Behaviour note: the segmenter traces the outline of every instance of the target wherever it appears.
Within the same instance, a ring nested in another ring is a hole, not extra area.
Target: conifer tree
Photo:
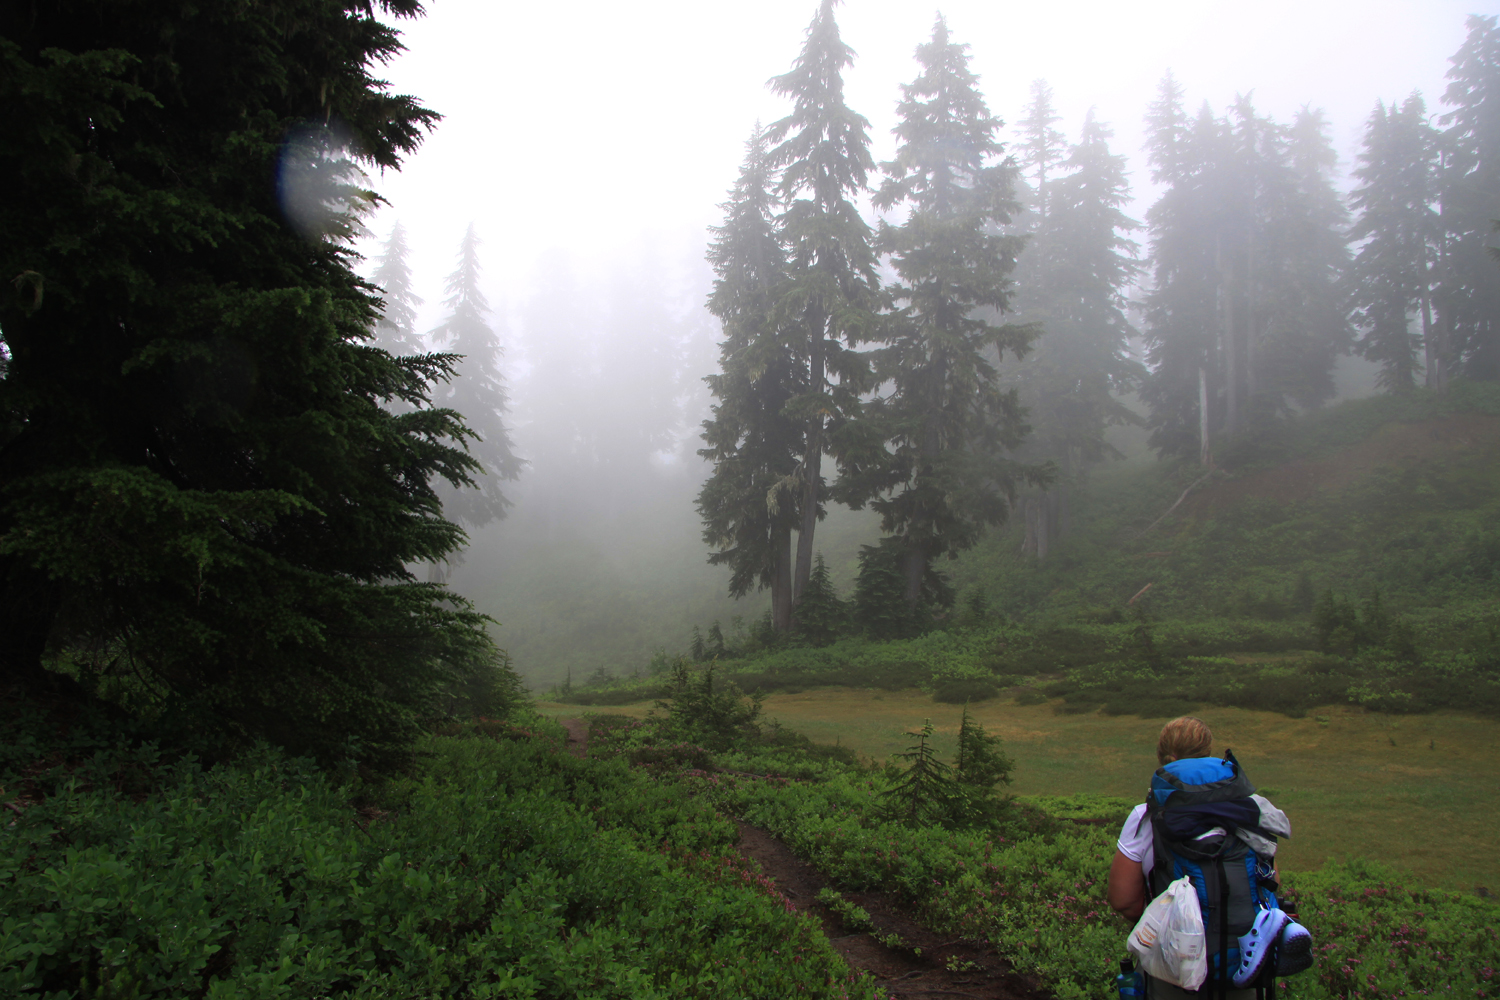
[[[1181,89],[1169,75],[1147,118],[1153,178],[1168,187],[1146,216],[1151,230],[1153,287],[1148,295],[1146,335],[1150,373],[1141,395],[1151,408],[1152,444],[1166,454],[1197,454],[1204,464],[1211,464],[1213,439],[1238,435],[1289,412],[1291,403],[1317,405],[1332,394],[1332,362],[1347,342],[1348,326],[1339,307],[1338,286],[1347,257],[1342,238],[1344,218],[1331,186],[1332,156],[1320,115],[1307,110],[1289,127],[1259,116],[1247,98],[1239,98],[1227,116],[1217,117],[1207,105],[1189,122],[1181,108]]]
[[[906,751],[893,754],[894,759],[906,762],[907,768],[886,791],[887,808],[899,819],[911,826],[942,825],[949,817],[955,791],[953,770],[940,760],[932,743],[934,730],[929,718],[920,730],[905,734],[917,739]]]
[[[1248,337],[1252,419],[1264,420],[1287,412],[1288,399],[1304,410],[1324,404],[1335,395],[1333,371],[1337,356],[1348,351],[1352,340],[1344,283],[1350,260],[1347,236],[1350,218],[1335,184],[1337,156],[1328,137],[1329,126],[1321,110],[1303,107],[1286,130],[1284,158],[1268,185],[1262,239],[1251,251],[1248,279],[1253,311]]]
[[[286,0],[176,8],[148,18],[130,4],[72,0],[27,8],[0,6],[0,93],[12,131],[0,148],[2,273],[25,278],[0,298],[0,324],[10,362],[0,387],[0,685],[105,699],[225,740],[263,738],[326,760],[394,761],[448,686],[505,669],[479,615],[452,594],[412,579],[407,564],[442,558],[461,542],[461,530],[442,516],[431,478],[465,484],[478,467],[461,446],[469,433],[451,410],[429,406],[432,385],[452,375],[444,357],[395,357],[368,342],[380,304],[353,268],[351,208],[370,199],[352,180],[359,165],[396,169],[438,117],[411,98],[390,93],[372,74],[402,49],[388,21],[421,13],[414,0],[339,3]],[[277,173],[317,185],[296,225],[278,198]],[[349,145],[325,124],[344,121],[355,143]]]
[[[1434,329],[1441,341],[1433,353],[1440,360],[1470,378],[1500,379],[1500,283],[1496,280],[1485,248],[1500,245],[1491,227],[1500,214],[1500,15],[1469,16],[1465,42],[1452,58],[1443,99],[1449,110],[1442,114],[1444,158],[1440,179],[1441,217],[1444,239],[1436,298],[1438,315]]]
[[[1034,202],[1033,208],[1039,220],[1045,220],[1049,209],[1050,179],[1067,154],[1066,137],[1053,126],[1062,119],[1052,105],[1053,91],[1045,79],[1035,79],[1031,85],[1031,100],[1025,116],[1017,126],[1022,141],[1018,144],[1017,157],[1023,170],[1029,172]]]
[[[371,280],[380,289],[382,302],[380,316],[374,327],[376,344],[397,357],[423,353],[423,346],[416,332],[416,308],[424,301],[413,292],[412,272],[408,262],[409,252],[404,226],[397,220],[383,246],[378,265]]]
[[[1359,352],[1381,365],[1377,383],[1388,392],[1412,390],[1423,365],[1418,357],[1432,341],[1432,281],[1441,243],[1437,202],[1437,133],[1428,123],[1425,105],[1419,93],[1414,93],[1398,108],[1378,103],[1367,122],[1359,164],[1353,175],[1360,182],[1349,198],[1359,215],[1349,237],[1360,246],[1350,271],[1351,302],[1361,334]],[[1422,330],[1412,330],[1414,316],[1422,323]]]
[[[1148,158],[1154,182],[1166,188],[1146,214],[1151,236],[1152,287],[1147,297],[1147,362],[1152,374],[1143,384],[1141,395],[1150,408],[1151,445],[1168,454],[1196,453],[1205,465],[1211,461],[1210,431],[1215,422],[1208,377],[1217,371],[1218,284],[1212,235],[1200,224],[1215,196],[1203,177],[1204,165],[1220,140],[1218,124],[1207,107],[1193,120],[1184,112],[1182,88],[1168,72],[1147,115]]]
[[[1109,151],[1110,130],[1089,113],[1076,143],[1052,181],[1051,208],[1038,223],[1018,266],[1016,307],[1021,318],[1041,325],[1045,332],[1026,361],[1005,373],[1005,382],[1018,388],[1034,430],[1024,454],[1054,461],[1059,467],[1059,480],[1043,495],[1025,498],[1020,506],[1027,520],[1025,550],[1045,559],[1050,543],[1063,534],[1067,523],[1067,493],[1070,482],[1090,464],[1118,454],[1104,440],[1108,426],[1140,421],[1117,397],[1136,388],[1146,372],[1130,352],[1129,339],[1137,334],[1125,314],[1125,291],[1140,271],[1135,244],[1127,234],[1141,225],[1122,212],[1131,195],[1123,157]]]
[[[797,633],[813,646],[824,646],[834,641],[844,632],[848,615],[843,601],[839,598],[822,555],[820,552],[815,559],[814,567],[807,586],[797,604]]]
[[[435,345],[448,348],[459,357],[454,378],[436,394],[433,402],[459,412],[474,435],[468,450],[483,466],[476,478],[478,489],[450,489],[441,491],[446,515],[467,528],[478,528],[504,517],[510,504],[501,491],[501,481],[516,481],[524,464],[516,455],[505,420],[509,398],[499,369],[500,341],[489,321],[490,307],[479,286],[481,269],[478,258],[479,238],[470,223],[460,244],[457,267],[447,280],[446,319],[429,334]]]
[[[971,717],[967,704],[965,704],[957,739],[957,751],[954,768],[956,778],[962,783],[987,791],[997,784],[1010,782],[1010,773],[1015,763],[1001,750],[1002,738],[988,734],[980,723]]]
[[[957,740],[957,750],[953,772],[958,787],[950,813],[951,823],[968,826],[991,824],[1006,804],[996,796],[996,785],[1009,783],[1014,763],[1003,751],[1001,737],[988,734],[980,723],[972,718],[966,703],[961,720]]]
[[[986,527],[1003,523],[1017,482],[1043,480],[1044,470],[1015,463],[1005,452],[1018,446],[1027,430],[1014,394],[1000,391],[990,353],[1023,355],[1035,334],[1035,328],[992,324],[981,310],[1003,313],[1009,306],[1009,281],[1022,240],[996,232],[1015,209],[1010,166],[995,162],[1003,151],[995,135],[1001,123],[988,111],[968,64],[967,46],[951,41],[944,20],[938,17],[931,41],[918,47],[919,77],[901,90],[896,158],[883,166],[886,177],[874,200],[878,208],[907,207],[908,217],[899,227],[882,222],[878,240],[899,280],[889,291],[897,307],[890,316],[875,368],[890,389],[869,405],[862,425],[847,429],[836,443],[845,467],[835,493],[856,508],[867,502],[882,515],[882,527],[902,556],[905,600],[913,608],[919,603],[932,559],[974,546]]]
[[[792,325],[778,322],[774,299],[786,278],[785,264],[774,226],[773,176],[765,135],[758,125],[747,145],[746,158],[708,255],[717,276],[707,307],[722,323],[719,373],[706,378],[714,399],[713,416],[702,425],[705,447],[697,453],[714,465],[698,496],[697,508],[704,524],[703,540],[714,548],[708,562],[731,566],[730,595],[740,597],[757,587],[772,591],[772,622],[776,632],[787,632],[793,623],[791,534],[798,524],[798,503],[803,491],[797,479],[798,458],[803,447],[805,422],[790,418],[783,410],[801,387]]]
[[[780,236],[787,249],[787,278],[778,291],[775,319],[797,329],[795,354],[801,371],[802,389],[782,410],[805,425],[801,462],[800,522],[793,578],[793,601],[800,595],[811,574],[815,527],[822,513],[822,462],[830,419],[836,427],[858,417],[860,394],[869,387],[867,358],[851,348],[872,337],[880,294],[870,230],[855,202],[875,164],[869,151],[868,121],[845,104],[842,75],[855,53],[841,40],[833,12],[836,0],[823,0],[807,31],[805,44],[789,72],[771,80],[771,90],[792,100],[793,111],[767,128],[771,162],[781,170],[779,192],[787,207],[780,218]]]

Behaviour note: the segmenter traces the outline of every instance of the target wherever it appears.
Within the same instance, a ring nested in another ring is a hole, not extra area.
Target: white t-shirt
[[[1117,843],[1118,850],[1130,860],[1140,862],[1144,874],[1149,876],[1154,864],[1154,846],[1152,828],[1150,822],[1144,819],[1147,807],[1144,802],[1134,808],[1125,822]],[[1201,840],[1226,833],[1222,827],[1216,827],[1195,838]]]
[[[1130,860],[1140,862],[1144,873],[1149,875],[1154,863],[1154,847],[1151,823],[1143,821],[1147,807],[1144,802],[1135,806],[1125,822],[1117,843],[1118,850]]]

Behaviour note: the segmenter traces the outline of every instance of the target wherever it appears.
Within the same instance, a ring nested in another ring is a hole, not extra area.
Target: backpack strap
[[[1228,882],[1222,858],[1215,858],[1214,863],[1218,886],[1218,903],[1216,907],[1219,919],[1219,932],[1220,944],[1218,978],[1220,995],[1226,1000],[1231,986],[1231,979],[1229,955],[1229,899]]]

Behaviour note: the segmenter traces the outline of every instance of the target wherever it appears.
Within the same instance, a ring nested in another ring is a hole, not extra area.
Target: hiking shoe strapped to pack
[[[1293,919],[1289,919],[1281,931],[1277,952],[1277,959],[1275,972],[1276,976],[1290,976],[1306,970],[1312,966],[1313,962],[1311,935],[1307,928]]]
[[[1287,926],[1292,922],[1289,914],[1278,908],[1259,910],[1250,931],[1238,938],[1240,963],[1232,979],[1236,988],[1245,988],[1255,982],[1262,970],[1267,957]],[[1304,951],[1310,959],[1310,935]],[[1284,960],[1279,958],[1276,969],[1279,975]]]

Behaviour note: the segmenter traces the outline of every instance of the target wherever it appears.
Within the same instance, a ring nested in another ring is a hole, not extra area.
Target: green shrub
[[[869,981],[851,974],[808,917],[797,915],[764,879],[725,856],[737,830],[706,801],[611,761],[580,760],[558,750],[558,740],[519,738],[518,727],[478,725],[423,742],[424,772],[380,786],[375,804],[355,815],[343,790],[305,764],[265,750],[234,764],[207,768],[190,758],[164,764],[152,749],[55,761],[35,790],[9,829],[0,867],[0,996],[475,996],[720,997],[728,995],[871,997]],[[0,782],[13,789],[22,775],[7,763]]]
[[[990,681],[963,679],[945,682],[937,686],[933,696],[935,701],[951,704],[963,704],[971,701],[978,702],[994,698],[999,694],[998,688]]]

